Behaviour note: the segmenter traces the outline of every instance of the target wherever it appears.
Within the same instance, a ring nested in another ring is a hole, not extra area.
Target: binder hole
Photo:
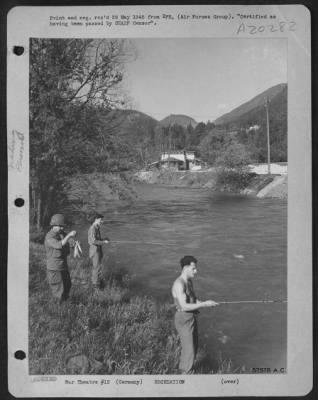
[[[16,207],[22,207],[24,204],[24,199],[22,198],[19,198],[15,199],[14,203]]]
[[[14,353],[14,357],[19,360],[22,360],[26,358],[26,355],[24,351],[20,350],[19,350]]]
[[[22,55],[24,52],[24,47],[22,46],[14,46],[13,49],[13,53],[18,56]]]

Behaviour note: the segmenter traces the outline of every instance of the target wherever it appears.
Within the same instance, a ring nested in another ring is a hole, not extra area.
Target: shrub
[[[242,169],[235,170],[222,168],[220,168],[217,174],[216,187],[220,189],[231,191],[238,192],[246,188],[253,179],[253,175],[246,171]]]

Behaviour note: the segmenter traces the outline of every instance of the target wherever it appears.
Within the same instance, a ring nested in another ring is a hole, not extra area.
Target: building
[[[169,152],[165,152],[161,153],[161,155],[160,160],[163,161],[167,160],[170,157],[174,158],[183,162],[185,161],[185,158],[190,161],[196,160],[195,159],[195,155],[194,151],[174,150],[176,151],[171,151],[169,155]]]
[[[199,170],[202,168],[201,164],[201,160],[195,157],[195,152],[193,151],[173,150],[175,151],[161,153],[160,160],[149,165],[151,166],[155,166],[159,168],[169,168],[177,170]]]

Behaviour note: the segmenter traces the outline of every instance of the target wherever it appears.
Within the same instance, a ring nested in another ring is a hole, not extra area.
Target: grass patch
[[[90,267],[87,259],[68,259],[73,284],[69,301],[61,305],[57,304],[52,297],[46,279],[45,254],[44,245],[32,242],[30,246],[29,311],[29,374],[59,375],[68,374],[176,374],[179,359],[180,345],[173,323],[174,309],[167,303],[160,303],[149,297],[132,295],[129,286],[129,278],[125,271],[105,272],[106,288],[102,291],[95,293],[89,284],[90,276]],[[200,362],[197,373],[208,373],[228,371],[230,365],[221,360],[216,368],[212,369],[210,363]]]

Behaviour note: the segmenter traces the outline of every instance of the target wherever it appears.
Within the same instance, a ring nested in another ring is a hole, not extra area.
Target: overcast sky
[[[287,82],[287,51],[285,39],[189,39],[138,39],[132,41],[137,51],[137,59],[127,65],[128,88],[133,101],[132,108],[146,113],[159,120],[170,114],[184,114],[192,117],[199,122],[211,121],[249,100],[263,91],[274,85]]]

